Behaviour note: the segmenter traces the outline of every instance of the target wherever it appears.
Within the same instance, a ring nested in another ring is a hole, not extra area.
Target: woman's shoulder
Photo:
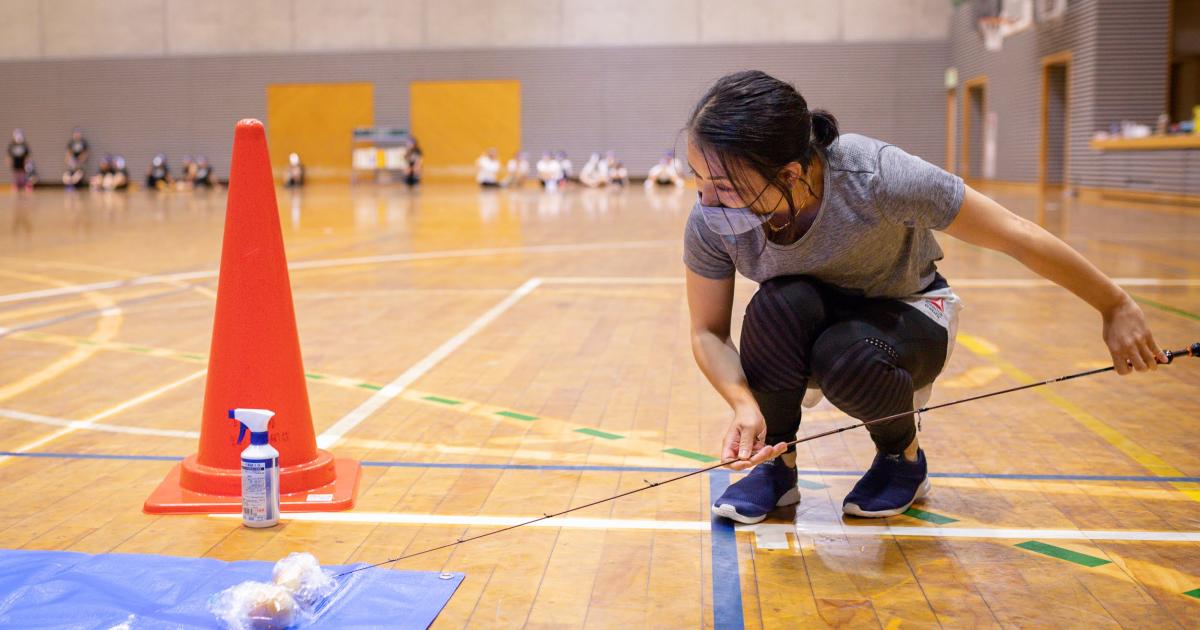
[[[889,144],[881,140],[860,134],[849,133],[841,134],[829,150],[829,158],[830,166],[833,170],[866,173],[874,173],[878,167],[880,151]]]

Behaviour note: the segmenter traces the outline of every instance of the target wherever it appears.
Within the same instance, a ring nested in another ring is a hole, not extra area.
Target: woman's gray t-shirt
[[[727,279],[736,271],[759,283],[778,276],[805,275],[863,296],[900,298],[917,294],[931,285],[936,277],[936,262],[944,256],[931,231],[945,229],[955,219],[963,200],[966,186],[961,178],[885,142],[855,134],[844,134],[829,148],[824,177],[824,196],[813,224],[800,240],[787,246],[769,242],[760,228],[737,236],[722,236],[709,229],[698,209],[691,212],[685,230],[684,262],[690,270],[709,279]]]

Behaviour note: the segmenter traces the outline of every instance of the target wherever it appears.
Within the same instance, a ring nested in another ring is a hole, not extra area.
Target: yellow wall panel
[[[425,160],[426,176],[474,176],[473,163],[484,149],[494,146],[503,162],[520,148],[521,129],[520,125],[521,107],[520,82],[515,80],[488,80],[484,81],[424,81],[410,83],[411,131],[420,141]]]
[[[350,174],[352,135],[353,128],[374,126],[374,87],[372,83],[323,83],[319,84],[276,84],[267,86],[267,127],[272,165],[278,175],[286,164],[290,152],[297,152],[306,166],[306,176],[311,179],[348,179]]]

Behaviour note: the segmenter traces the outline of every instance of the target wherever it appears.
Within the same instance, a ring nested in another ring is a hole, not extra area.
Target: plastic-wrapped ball
[[[273,570],[273,583],[287,589],[300,605],[309,605],[332,592],[336,587],[336,583],[332,576],[324,571],[315,557],[309,553],[291,553],[285,558],[277,562]]]
[[[282,630],[294,624],[296,619],[297,611],[297,603],[287,590],[277,585],[264,585],[254,593],[254,598],[246,612],[247,624],[247,630]]]
[[[249,581],[237,584],[221,592],[209,602],[209,610],[231,630],[282,630],[295,624],[298,619],[299,609],[298,604],[287,589],[275,584]]]

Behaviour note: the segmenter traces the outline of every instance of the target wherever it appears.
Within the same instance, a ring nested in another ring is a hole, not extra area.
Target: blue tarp
[[[249,580],[270,582],[273,563],[248,561],[226,562],[210,559],[128,554],[93,555],[73,552],[0,550],[0,627],[106,630],[129,620],[131,630],[158,628],[219,628],[219,623],[207,609],[209,597],[232,585]],[[385,568],[362,571],[340,580],[339,592],[323,604],[319,619],[307,628],[428,628],[465,577],[457,574],[389,570]],[[359,565],[325,567],[337,572]]]

